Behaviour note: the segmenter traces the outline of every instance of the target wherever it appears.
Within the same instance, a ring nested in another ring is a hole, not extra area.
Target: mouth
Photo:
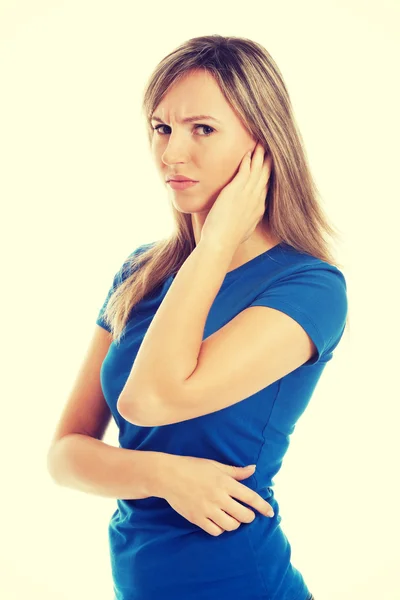
[[[182,180],[175,181],[177,180],[169,180],[167,183],[169,184],[171,188],[177,190],[181,190],[194,186],[198,183],[198,181],[186,180],[182,181]]]
[[[169,178],[171,179],[167,179],[167,184],[169,181],[182,182],[197,182],[196,180],[192,180],[187,178],[177,178],[179,179]]]

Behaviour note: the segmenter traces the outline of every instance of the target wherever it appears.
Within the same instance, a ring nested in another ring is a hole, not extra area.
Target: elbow
[[[140,425],[134,413],[134,406],[132,400],[129,401],[121,394],[118,399],[116,406],[118,412],[124,419],[130,423],[136,425]]]
[[[125,420],[134,425],[139,426],[147,426],[146,422],[145,413],[146,411],[144,410],[146,398],[141,394],[141,402],[125,397],[121,394],[118,399],[116,407],[119,413]],[[138,410],[141,408],[143,410]]]
[[[150,393],[146,393],[144,394],[139,394],[136,400],[128,399],[121,394],[117,402],[117,409],[120,415],[127,421],[134,425],[144,427],[151,427],[163,425],[162,418],[162,413],[159,401]]]
[[[51,447],[46,456],[46,465],[47,471],[51,477],[54,482],[55,480],[55,473],[53,461],[52,456],[52,449]]]
[[[47,471],[51,477],[51,478],[56,484],[60,484],[59,477],[59,459],[58,457],[59,453],[59,449],[56,443],[51,446],[47,453],[46,459],[46,463]]]

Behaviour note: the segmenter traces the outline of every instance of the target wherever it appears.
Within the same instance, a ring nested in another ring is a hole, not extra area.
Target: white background
[[[140,109],[145,82],[157,63],[183,41],[196,36],[217,33],[251,38],[265,46],[283,72],[314,175],[330,219],[342,232],[344,242],[336,249],[347,279],[351,330],[343,338],[295,432],[274,489],[281,508],[283,528],[292,545],[292,560],[317,600],[399,600],[400,594],[398,574],[399,502],[398,470],[399,364],[399,254],[398,243],[399,219],[399,4],[394,1],[270,1],[226,3],[161,2],[138,5],[132,1],[2,1],[0,7],[0,164],[2,291],[2,384],[0,597],[9,600],[109,600],[113,597],[106,528],[117,501],[56,486],[45,468],[48,445],[95,326],[95,319],[116,271],[132,249],[166,235],[173,228],[166,193],[152,162]],[[112,421],[104,441],[118,446],[117,431]]]

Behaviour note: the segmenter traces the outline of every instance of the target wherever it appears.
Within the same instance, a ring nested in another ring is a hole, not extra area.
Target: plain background
[[[324,372],[307,410],[298,423],[274,489],[281,508],[282,526],[292,546],[292,562],[301,572],[317,600],[398,600],[399,472],[398,468],[399,368],[399,183],[399,4],[394,1],[261,1],[229,3],[202,2],[137,3],[117,0],[19,1],[2,0],[0,7],[0,192],[2,203],[2,382],[0,596],[9,600],[109,600],[113,597],[106,528],[117,501],[55,486],[45,468],[48,445],[95,326],[95,319],[116,271],[133,248],[164,236],[173,228],[166,194],[148,149],[141,105],[143,86],[157,63],[182,42],[194,36],[217,33],[251,38],[265,46],[282,71],[305,144],[312,171],[323,198],[325,210],[344,236],[336,251],[347,280],[351,326]],[[116,426],[112,422],[104,441],[118,446]]]

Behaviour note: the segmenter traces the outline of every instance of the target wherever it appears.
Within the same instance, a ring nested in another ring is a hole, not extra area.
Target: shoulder
[[[331,352],[338,344],[345,328],[348,310],[347,287],[345,276],[339,268],[327,262],[306,254],[292,250],[281,252],[273,264],[268,266],[268,277],[263,277],[263,281],[259,280],[251,306],[263,306],[282,311],[300,324],[307,332],[316,344],[320,351],[320,355],[324,354],[328,358]]]
[[[293,281],[302,279],[302,276],[310,279],[332,281],[333,285],[343,286],[346,291],[347,288],[346,279],[343,271],[336,266],[324,261],[319,258],[297,250],[290,245],[284,244],[274,263],[269,283],[274,283],[287,278]]]
[[[137,258],[155,245],[158,242],[150,242],[135,247],[135,248],[125,259],[122,265],[117,274],[119,282],[121,283],[136,270],[137,266]]]

